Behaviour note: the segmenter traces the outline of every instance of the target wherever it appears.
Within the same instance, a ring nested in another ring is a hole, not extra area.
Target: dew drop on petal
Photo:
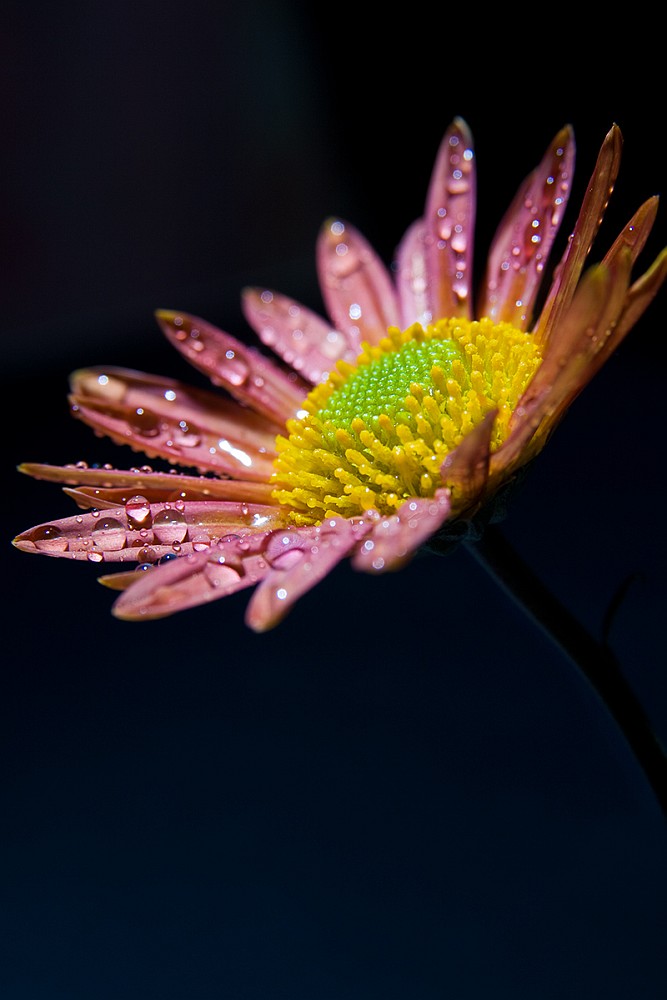
[[[265,555],[267,560],[274,568],[284,570],[290,569],[304,557],[306,542],[296,531],[275,534],[270,540],[267,546]]]
[[[217,374],[234,386],[241,386],[247,381],[249,374],[249,366],[236,352],[230,349],[218,357],[217,366]]]
[[[92,536],[96,547],[104,551],[118,551],[124,547],[126,540],[126,534],[124,526],[116,518],[106,517],[98,521],[94,526],[92,532]]]
[[[148,546],[144,546],[137,551],[137,558],[144,564],[151,564],[157,561],[157,555],[154,549]]]
[[[211,538],[207,533],[201,532],[193,535],[191,539],[193,550],[197,552],[203,551],[209,548],[211,544]]]
[[[132,431],[146,437],[154,437],[160,432],[160,418],[153,412],[142,407],[138,407],[128,419],[128,424]]]
[[[185,515],[180,511],[173,508],[165,508],[156,514],[153,520],[153,529],[156,539],[163,544],[173,544],[182,542],[185,538],[187,533],[187,525]]]
[[[209,585],[213,588],[218,588],[232,586],[240,580],[240,574],[231,567],[217,562],[208,562],[204,567],[203,574]]]
[[[67,538],[63,536],[59,528],[54,525],[45,525],[38,528],[33,532],[31,537],[37,549],[44,551],[62,552],[68,550],[68,543]]]
[[[150,527],[152,523],[152,518],[150,505],[146,497],[139,495],[135,495],[128,499],[125,505],[125,511],[129,528],[133,530]]]

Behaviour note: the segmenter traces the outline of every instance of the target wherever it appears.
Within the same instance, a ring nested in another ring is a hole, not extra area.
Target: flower
[[[113,610],[120,619],[154,619],[256,585],[245,614],[249,627],[262,632],[278,623],[297,600],[347,556],[356,568],[373,573],[398,568],[433,537],[455,538],[493,516],[495,501],[542,448],[567,409],[643,313],[667,275],[667,250],[632,284],[630,272],[649,235],[657,213],[657,196],[643,203],[600,262],[583,270],[619,170],[622,136],[614,124],[604,140],[576,222],[539,309],[536,304],[571,189],[575,151],[571,127],[562,128],[519,189],[491,242],[484,281],[473,306],[472,255],[476,199],[473,142],[465,121],[456,118],[447,131],[437,155],[423,214],[404,234],[390,272],[359,231],[341,220],[327,220],[317,240],[317,268],[328,321],[283,294],[248,288],[242,294],[243,314],[275,360],[190,314],[158,311],[157,320],[170,342],[225,395],[195,389],[173,380],[118,368],[78,370],[71,376],[71,411],[100,434],[194,472],[26,464],[19,468],[34,477],[62,483],[84,513],[35,526],[13,540],[20,550],[122,567],[101,581],[120,593]]]

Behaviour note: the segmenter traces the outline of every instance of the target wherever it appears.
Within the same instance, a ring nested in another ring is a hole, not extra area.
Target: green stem
[[[490,526],[479,541],[466,544],[467,549],[523,611],[578,668],[591,685],[617,723],[647,778],[664,814],[667,819],[667,757],[643,709],[623,675],[618,662],[607,645],[597,642],[535,575],[497,528]]]

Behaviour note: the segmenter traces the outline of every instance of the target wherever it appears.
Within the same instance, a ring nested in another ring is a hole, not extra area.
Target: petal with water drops
[[[334,518],[325,520],[320,526],[273,533],[266,547],[266,559],[271,567],[271,573],[266,576],[253,595],[246,611],[246,622],[254,631],[263,632],[277,625],[292,607],[294,603],[331,571],[370,530],[370,521]]]
[[[329,219],[322,228],[317,241],[316,258],[321,291],[328,313],[337,329],[353,342],[357,340],[377,344],[384,336],[388,327],[400,325],[400,315],[396,292],[389,272],[372,247],[359,231],[349,224],[337,219]]]
[[[246,318],[263,342],[311,383],[315,384],[326,378],[337,361],[341,359],[353,363],[360,352],[360,340],[358,332],[338,330],[314,312],[287,296],[265,289],[249,288],[243,291],[242,306]]]
[[[281,425],[297,412],[310,386],[294,372],[286,373],[272,360],[206,321],[183,312],[160,310],[156,314],[159,325],[170,342],[195,368],[208,376],[214,385],[225,388],[234,398]]]
[[[356,569],[373,573],[398,569],[412,558],[419,547],[440,528],[450,515],[451,506],[449,489],[438,489],[433,498],[415,498],[405,501],[394,515],[376,518],[369,532],[354,554],[353,564]]]

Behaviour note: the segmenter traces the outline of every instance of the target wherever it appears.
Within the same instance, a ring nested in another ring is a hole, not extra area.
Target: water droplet
[[[141,495],[134,495],[126,502],[125,511],[128,521],[128,525],[131,530],[137,530],[151,526],[152,520],[150,505],[147,499]]]
[[[154,549],[148,546],[144,546],[138,550],[137,557],[143,564],[153,564],[157,559],[157,555]]]
[[[153,529],[156,539],[163,544],[169,544],[180,543],[185,539],[187,532],[187,525],[185,515],[180,511],[173,508],[165,508],[156,514],[153,520]]]
[[[153,437],[160,433],[160,418],[153,412],[142,407],[137,407],[135,411],[128,417],[128,425],[133,432],[145,437]]]
[[[332,330],[327,333],[326,337],[320,345],[320,351],[326,357],[332,359],[336,359],[341,356],[346,345],[345,339],[342,333],[336,330]]]
[[[54,525],[44,525],[34,530],[31,537],[37,549],[44,551],[62,552],[68,550],[68,543],[67,538],[63,536],[59,528]]]
[[[209,535],[205,533],[200,533],[192,536],[192,545],[195,552],[203,551],[210,547],[211,543],[211,539]]]
[[[307,540],[296,532],[276,533],[269,540],[265,553],[267,561],[275,568],[285,570],[290,568],[300,561],[304,556]]]
[[[190,428],[185,420],[181,420],[173,436],[172,443],[177,446],[185,448],[197,447],[201,442],[201,435]]]
[[[92,536],[96,547],[105,551],[117,551],[125,547],[126,537],[125,527],[115,518],[107,517],[98,521],[95,525],[92,531]]]
[[[236,570],[226,565],[215,562],[206,563],[203,572],[204,576],[211,587],[214,588],[231,587],[239,581],[240,575]]]
[[[229,351],[218,358],[217,369],[218,376],[232,385],[237,386],[241,386],[247,381],[249,374],[249,367],[247,363],[235,353]]]
[[[103,553],[98,551],[90,551],[87,555],[88,561],[95,563],[99,563],[103,561],[104,557]]]

